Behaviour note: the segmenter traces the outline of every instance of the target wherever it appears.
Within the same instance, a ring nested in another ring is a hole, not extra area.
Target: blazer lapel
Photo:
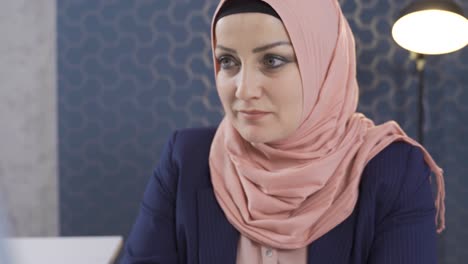
[[[220,263],[235,264],[237,253],[237,245],[239,237],[239,233],[228,221],[218,203],[216,199],[212,188],[206,188],[198,191],[197,197],[198,213],[199,250],[199,263],[208,264],[216,264]]]
[[[354,211],[347,219],[335,227],[317,240],[308,245],[308,253],[307,262],[308,264],[319,263],[335,264],[350,263],[353,245],[354,231],[356,212]]]

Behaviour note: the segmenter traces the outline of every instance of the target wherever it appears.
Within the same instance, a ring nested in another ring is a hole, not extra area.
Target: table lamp
[[[424,77],[425,55],[437,55],[450,53],[463,48],[468,44],[468,21],[464,15],[462,8],[453,1],[449,0],[424,0],[412,3],[403,9],[392,28],[392,36],[396,43],[405,49],[409,50],[411,55],[411,59],[415,60],[419,78],[419,90],[418,94],[419,114],[418,139],[421,144],[423,143],[424,111]]]

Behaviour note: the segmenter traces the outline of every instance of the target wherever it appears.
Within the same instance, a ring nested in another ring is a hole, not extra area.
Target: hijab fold
[[[282,0],[265,0],[280,16],[293,44],[301,74],[303,94],[303,112],[300,127],[285,139],[268,143],[250,143],[243,139],[226,116],[221,122],[212,142],[209,159],[211,178],[216,198],[230,223],[245,236],[261,244],[281,249],[298,249],[306,246],[332,229],[350,216],[357,202],[362,172],[369,161],[392,142],[405,141],[421,149],[425,160],[435,175],[437,186],[437,196],[435,201],[437,229],[439,233],[445,228],[444,186],[443,173],[423,146],[406,135],[397,123],[392,121],[377,126],[361,113],[357,113],[358,94],[354,36],[336,0],[319,0],[315,1],[301,0],[286,1]],[[216,40],[214,33],[215,19],[212,23],[212,43],[214,48]],[[215,17],[226,0],[222,0],[215,13]]]

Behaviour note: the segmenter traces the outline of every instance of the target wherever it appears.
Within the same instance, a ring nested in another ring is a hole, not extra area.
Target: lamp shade
[[[397,44],[408,50],[418,53],[431,55],[449,53],[460,49],[464,47],[468,44],[468,21],[465,17],[461,8],[457,4],[452,1],[434,0],[427,0],[423,1],[415,2],[405,8],[393,26],[392,31],[392,35]]]

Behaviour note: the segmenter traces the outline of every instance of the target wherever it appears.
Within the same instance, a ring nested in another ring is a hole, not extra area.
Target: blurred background
[[[210,42],[210,21],[218,0],[59,0],[5,0],[0,9],[0,163],[0,201],[5,211],[10,234],[14,236],[46,236],[127,235],[135,218],[145,185],[158,161],[161,150],[171,131],[187,127],[216,126],[222,118],[222,109],[214,86]],[[464,224],[468,219],[468,91],[468,47],[455,53],[439,56],[428,56],[426,68],[426,124],[424,129],[425,145],[445,172],[446,185],[447,229],[439,238],[439,263],[462,263],[468,259],[468,227]],[[359,110],[379,124],[389,120],[396,120],[412,138],[417,135],[417,93],[418,79],[414,62],[410,60],[408,52],[397,45],[391,37],[391,27],[401,10],[411,0],[341,0],[342,7],[356,36],[360,97]],[[468,1],[456,1],[468,13]]]

